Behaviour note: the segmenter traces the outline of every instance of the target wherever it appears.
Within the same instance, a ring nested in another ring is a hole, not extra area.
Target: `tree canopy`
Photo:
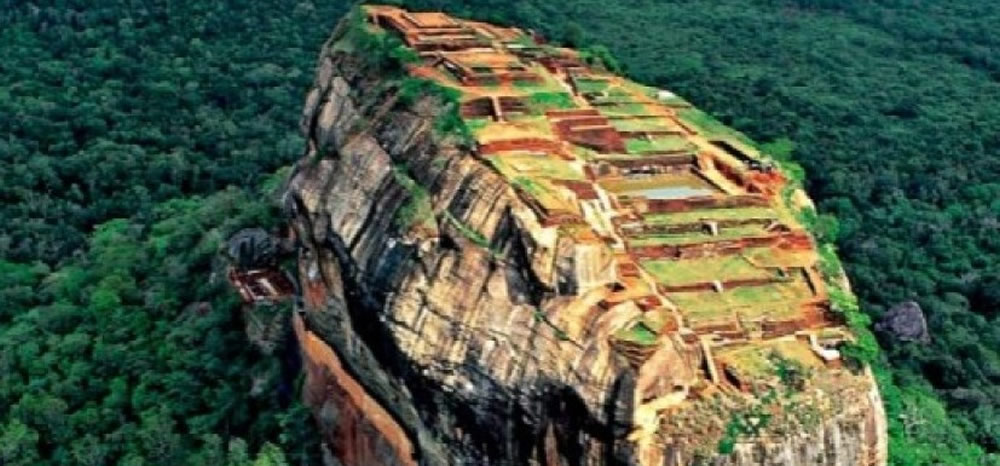
[[[159,1],[145,2],[56,0],[36,2],[0,2],[0,209],[0,367],[0,463],[15,465],[76,464],[199,464],[251,465],[316,464],[319,435],[280,356],[262,356],[247,340],[240,306],[221,273],[216,254],[227,236],[241,227],[276,225],[272,192],[283,176],[275,171],[297,159],[303,148],[297,125],[304,94],[312,80],[317,52],[345,8],[344,2],[287,4],[275,1]]]
[[[0,0],[0,201],[0,347],[0,464],[273,464],[309,462],[318,436],[301,430],[311,425],[273,360],[257,355],[246,343],[234,296],[211,277],[216,247],[235,227],[274,220],[261,186],[303,151],[296,123],[318,50],[348,2],[47,0],[28,2]],[[927,314],[933,342],[926,345],[882,339],[882,358],[875,367],[890,415],[891,450],[894,464],[995,464],[1000,447],[1000,156],[1000,35],[995,34],[1000,11],[990,0],[923,2],[911,0],[634,0],[623,2],[588,0],[397,0],[390,2],[532,28],[552,39],[582,48],[645,83],[672,90],[762,143],[764,149],[803,166],[807,187],[823,215],[816,219],[825,239],[835,239],[863,311],[875,320],[899,301],[916,300]]]

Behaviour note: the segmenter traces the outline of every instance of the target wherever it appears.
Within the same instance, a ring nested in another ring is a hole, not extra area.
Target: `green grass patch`
[[[757,286],[746,286],[727,289],[720,293],[714,291],[680,292],[669,293],[668,298],[680,307],[688,320],[695,324],[702,322],[711,322],[731,318],[735,312],[745,319],[756,319],[764,317],[781,320],[799,316],[799,303],[812,297],[811,291],[803,279],[796,278],[790,281]]]
[[[790,314],[797,314],[797,302],[813,297],[806,282],[799,279],[795,279],[788,282],[757,286],[736,287],[722,293],[728,302],[735,306],[753,306],[759,303],[788,303]]]
[[[446,218],[451,222],[462,235],[475,244],[489,250],[495,254],[496,252],[492,251],[490,241],[485,235],[464,223],[455,217],[451,213],[446,211],[445,214]]]
[[[460,114],[460,104],[461,92],[455,89],[441,85],[431,80],[413,77],[408,77],[401,80],[398,98],[400,103],[406,106],[411,106],[421,98],[430,97],[438,99],[444,107],[445,111],[441,112],[434,120],[434,129],[440,135],[456,135],[462,140],[470,143],[473,139],[473,134]]]
[[[669,285],[680,285],[707,282],[715,280],[723,280],[768,278],[772,275],[766,270],[757,268],[740,255],[733,255],[687,260],[647,260],[641,262],[642,267],[655,277],[657,281]]]
[[[543,178],[559,180],[584,180],[583,175],[566,161],[542,154],[505,154],[487,157],[489,161],[505,176],[512,179],[519,178]]]
[[[588,161],[592,161],[601,158],[601,154],[589,148],[584,147],[576,145],[572,145],[570,151],[577,157],[583,160]]]
[[[709,241],[712,237],[700,232],[688,232],[690,233],[666,234],[652,234],[629,237],[627,239],[628,244],[633,247],[654,246],[676,244],[688,244]]]
[[[401,165],[393,166],[393,174],[395,178],[409,193],[409,199],[397,209],[393,221],[394,226],[401,231],[407,231],[417,225],[429,222],[433,223],[433,208],[430,201],[430,196],[426,189],[420,185],[407,174],[406,166]]]
[[[633,94],[627,91],[620,87],[616,86],[610,88],[607,93],[610,97],[617,98],[633,98],[634,96]]]
[[[468,118],[464,120],[466,126],[472,135],[476,136],[489,125],[492,121],[488,118]]]
[[[563,84],[559,81],[550,73],[540,65],[535,64],[530,66],[531,70],[535,72],[541,79],[540,81],[519,80],[513,81],[513,87],[525,95],[531,95],[537,93],[564,93],[566,90]]]
[[[622,88],[633,94],[640,94],[655,99],[661,89],[641,84],[631,80],[625,80]]]
[[[563,330],[551,322],[542,310],[535,308],[533,312],[533,316],[535,320],[544,324],[553,330],[553,332],[557,339],[564,341],[569,341],[570,339],[567,333]]]
[[[531,113],[536,114],[541,114],[548,110],[569,109],[576,108],[576,105],[571,95],[565,92],[537,92],[530,95],[527,100],[527,105]]]
[[[616,119],[610,120],[611,124],[619,131],[664,131],[672,129],[667,120],[658,118],[637,118],[635,119]]]
[[[365,22],[365,14],[360,8],[356,7],[349,13],[348,28],[343,39],[336,44],[333,48],[352,52],[366,60],[368,64],[384,72],[401,75],[404,70],[404,65],[421,61],[417,53],[405,45],[398,37],[383,30],[373,27]]]
[[[693,150],[694,146],[684,138],[680,136],[658,136],[650,138],[631,138],[626,140],[626,149],[629,153],[638,154],[655,151],[676,151]]]
[[[676,96],[672,96],[665,99],[658,99],[659,102],[665,106],[669,107],[678,108],[686,108],[691,107],[692,104],[680,97]]]
[[[684,121],[698,128],[701,134],[710,138],[718,138],[731,137],[751,147],[757,148],[757,144],[744,134],[729,127],[704,111],[692,107],[678,110],[678,116]]]
[[[765,430],[770,423],[773,414],[767,409],[774,397],[773,393],[764,397],[761,404],[752,406],[748,410],[733,412],[727,425],[723,436],[718,443],[717,449],[720,454],[726,455],[730,454],[735,450],[735,446],[740,437],[752,436],[756,436]]]
[[[578,92],[585,94],[591,94],[604,92],[609,86],[609,82],[605,80],[601,79],[575,78],[575,82]]]
[[[704,135],[711,136],[726,136],[730,135],[735,131],[730,128],[704,111],[694,108],[681,110],[678,113],[681,119],[699,129]]]
[[[640,320],[640,321],[650,329],[656,332],[663,327],[666,322],[673,319],[673,312],[666,309],[658,309],[644,312]]]
[[[629,327],[618,331],[615,335],[617,339],[634,343],[645,346],[650,346],[656,344],[657,334],[643,322],[639,322]]]
[[[514,177],[511,181],[514,185],[522,189],[530,195],[536,198],[550,194],[548,188],[536,181],[528,177]]]
[[[614,105],[597,107],[598,111],[603,115],[609,117],[622,116],[645,115],[650,114],[650,110],[645,104],[637,103],[620,103]]]
[[[462,94],[459,90],[441,85],[434,81],[417,77],[407,76],[399,79],[398,104],[407,107],[411,107],[422,98],[429,97],[438,99],[444,110],[438,114],[434,121],[435,132],[439,135],[455,135],[463,142],[470,143],[474,140],[473,134],[460,114],[460,99]]]

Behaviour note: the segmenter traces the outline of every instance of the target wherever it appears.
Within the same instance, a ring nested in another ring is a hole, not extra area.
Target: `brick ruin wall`
[[[480,144],[478,152],[482,155],[490,155],[507,151],[530,151],[542,153],[557,154],[562,153],[562,148],[558,141],[538,138],[523,138],[519,139],[497,141],[484,144]]]
[[[675,213],[695,210],[752,207],[768,207],[770,203],[767,198],[755,195],[732,195],[724,197],[714,197],[710,196],[679,199],[650,199],[645,201],[647,213]]]
[[[498,117],[494,113],[493,104],[490,98],[485,97],[483,98],[475,99],[462,103],[460,109],[460,113],[463,119],[478,118],[486,118],[495,119]]]

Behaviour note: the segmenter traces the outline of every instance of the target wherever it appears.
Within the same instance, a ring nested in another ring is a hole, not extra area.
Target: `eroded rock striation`
[[[565,464],[874,465],[885,464],[885,422],[875,382],[865,370],[844,368],[836,348],[851,337],[828,308],[811,241],[785,203],[785,179],[767,158],[701,129],[681,116],[673,96],[614,77],[583,55],[543,45],[523,31],[384,7],[368,7],[342,23],[324,48],[301,121],[309,146],[289,179],[285,202],[298,250],[299,301],[293,319],[307,374],[304,396],[314,412],[334,464],[439,465]],[[448,121],[462,115],[458,129]]]

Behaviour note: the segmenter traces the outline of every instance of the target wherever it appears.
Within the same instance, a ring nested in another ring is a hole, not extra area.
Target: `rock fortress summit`
[[[309,145],[288,182],[285,203],[298,256],[295,287],[277,272],[241,270],[230,273],[247,301],[297,295],[293,324],[305,365],[304,397],[315,412],[332,465],[632,464],[653,465],[881,465],[886,463],[885,418],[871,372],[850,357],[854,339],[836,302],[851,298],[832,251],[819,246],[807,227],[815,215],[798,179],[742,135],[725,127],[669,91],[644,86],[610,72],[615,67],[600,49],[576,51],[552,46],[523,30],[385,6],[363,6],[343,21],[323,49],[301,123]]]

